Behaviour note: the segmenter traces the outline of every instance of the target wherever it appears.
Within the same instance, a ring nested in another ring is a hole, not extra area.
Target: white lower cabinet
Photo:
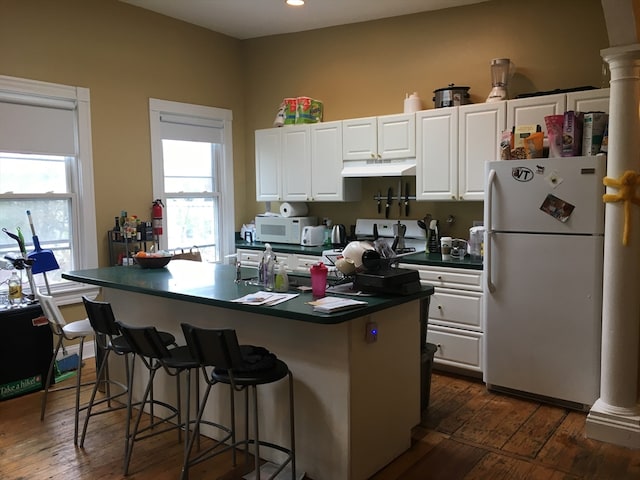
[[[258,250],[237,249],[237,260],[240,262],[241,266],[250,268],[251,267],[257,268],[263,255],[263,252]]]
[[[434,356],[434,366],[449,367],[476,375],[482,372],[483,327],[484,329],[483,314],[482,271],[458,268],[402,264],[402,268],[410,268],[418,270],[421,282],[434,286],[435,290],[430,300],[429,315],[429,322],[427,330],[427,342],[436,345],[437,349]]]
[[[317,263],[322,258],[319,256],[305,255],[299,254],[295,254],[291,256],[295,258],[295,262],[291,261],[291,271],[296,272],[308,273],[311,266]]]
[[[445,365],[460,369],[482,372],[481,364],[482,352],[482,333],[462,331],[456,328],[443,327],[430,323],[427,330],[427,341],[438,346],[434,358],[434,364],[438,364]]]
[[[242,267],[253,268],[258,268],[263,255],[264,251],[259,250],[241,249],[237,249],[237,258]],[[284,266],[286,270],[290,270],[291,257],[293,256],[290,254],[274,251],[278,263]]]
[[[288,272],[301,272],[308,273],[310,267],[322,258],[319,256],[307,255],[279,252],[276,247],[274,251],[278,263],[284,266]],[[243,267],[254,268],[258,268],[259,264],[264,252],[260,250],[242,249],[237,249],[237,257]]]

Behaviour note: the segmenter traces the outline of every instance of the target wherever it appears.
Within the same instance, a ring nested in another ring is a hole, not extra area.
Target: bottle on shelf
[[[8,283],[9,290],[8,291],[8,296],[9,304],[13,305],[17,305],[21,303],[22,299],[22,283],[15,270],[11,274]]]
[[[111,233],[111,237],[113,241],[120,241],[121,239],[120,226],[120,217],[116,216],[115,218],[114,227]]]
[[[268,242],[265,247],[265,251],[263,259],[263,286],[266,291],[272,291],[274,288],[274,275],[275,257],[271,246]]]
[[[122,238],[126,237],[125,236],[125,226],[127,219],[127,212],[123,210],[122,210],[120,214],[119,221],[119,227],[121,234]]]

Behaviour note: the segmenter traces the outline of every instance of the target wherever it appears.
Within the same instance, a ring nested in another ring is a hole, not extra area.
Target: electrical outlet
[[[377,341],[378,333],[378,327],[376,322],[367,322],[365,332],[365,342],[368,343],[373,343]]]

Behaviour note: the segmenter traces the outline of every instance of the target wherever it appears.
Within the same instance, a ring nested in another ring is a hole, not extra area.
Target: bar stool
[[[178,431],[178,441],[182,440],[182,429],[186,429],[184,445],[186,452],[190,421],[191,387],[190,373],[192,369],[199,369],[199,364],[192,356],[188,347],[184,346],[176,346],[170,349],[163,343],[161,333],[154,327],[137,327],[129,326],[117,321],[117,325],[134,352],[142,361],[149,372],[149,377],[134,425],[133,430],[129,433],[128,446],[124,463],[124,474],[128,475],[129,466],[135,442],[175,429]],[[164,369],[167,374],[176,378],[176,405],[171,405],[166,402],[149,398],[153,385],[156,372],[160,369]],[[168,411],[167,416],[142,428],[140,424],[145,406],[154,404],[163,407]],[[187,385],[186,418],[182,420],[180,376],[185,371]],[[199,385],[197,381],[196,386],[196,398],[199,398]],[[166,424],[165,428],[157,431],[156,426]],[[170,424],[175,418],[176,424]],[[131,392],[132,382],[129,387]]]
[[[255,478],[274,479],[290,464],[291,479],[296,480],[295,453],[293,375],[286,364],[264,348],[247,345],[239,345],[235,330],[231,329],[206,329],[183,323],[181,325],[188,346],[192,354],[200,364],[207,386],[197,414],[196,423],[201,419],[212,386],[221,383],[230,385],[231,444],[221,449],[216,449],[217,445],[193,458],[190,458],[195,436],[195,431],[188,444],[180,480],[187,480],[189,468],[230,449],[234,449],[233,466],[236,467],[235,447],[243,445],[248,462],[249,445],[254,444],[254,470]],[[289,448],[259,439],[257,386],[276,382],[288,376],[290,431],[290,444]],[[243,440],[236,440],[234,394],[241,391],[245,392],[245,434]],[[286,454],[286,458],[280,465],[268,464],[264,472],[260,471],[260,446],[277,450]],[[249,438],[249,389],[252,393],[253,409],[252,413],[253,429],[253,438]],[[213,367],[211,374],[207,372],[207,367]],[[264,473],[270,475],[264,478]]]
[[[94,332],[88,319],[79,320],[70,323],[66,323],[62,314],[52,296],[43,294],[36,289],[34,293],[49,323],[50,328],[57,339],[53,355],[48,371],[41,402],[41,413],[40,420],[44,421],[48,393],[75,388],[74,425],[74,445],[78,445],[79,417],[81,409],[80,404],[81,387],[92,385],[95,382],[82,382],[83,350],[85,339],[94,334]],[[79,339],[78,348],[78,363],[76,371],[76,381],[74,385],[50,389],[57,355],[61,348],[65,351],[64,342]]]
[[[128,450],[128,446],[132,408],[130,384],[134,374],[135,358],[134,351],[124,336],[122,336],[118,326],[110,303],[91,300],[83,295],[83,302],[92,328],[94,332],[97,346],[103,354],[99,369],[96,375],[96,381],[89,402],[86,407],[87,411],[80,440],[80,447],[83,447],[89,421],[92,416],[99,415],[127,408],[127,421],[125,439],[125,455]],[[112,352],[117,355],[125,357],[125,376],[126,384],[112,380],[109,374],[109,357]],[[166,346],[175,344],[175,337],[167,332],[159,332],[161,343]],[[104,386],[106,394],[96,402],[97,392],[100,386]],[[126,401],[113,407],[111,402],[125,395],[127,396]],[[94,411],[94,408],[106,402],[107,407]],[[111,392],[112,385],[117,387],[119,391],[113,394]]]

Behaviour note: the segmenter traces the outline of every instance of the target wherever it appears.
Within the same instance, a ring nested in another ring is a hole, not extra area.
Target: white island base
[[[174,334],[179,345],[186,343],[179,324],[183,322],[210,328],[234,328],[241,344],[252,344],[266,347],[287,363],[294,376],[296,453],[296,469],[314,480],[365,480],[409,448],[411,444],[411,430],[420,420],[420,300],[414,300],[362,317],[336,324],[323,324],[250,313],[241,311],[109,288],[103,288],[104,299],[111,303],[117,319],[129,325],[151,325]],[[260,434],[262,439],[289,447],[288,403],[286,380],[273,384],[259,387],[260,401]],[[228,424],[228,386],[218,385],[213,388],[205,415],[210,420]],[[153,394],[157,397],[175,403],[175,379],[158,373]],[[137,364],[134,388],[134,400],[140,400],[147,377],[145,369]],[[367,322],[376,322],[379,334],[376,343],[365,342]],[[112,373],[123,376],[122,359],[111,357]],[[275,458],[268,457],[267,449],[261,449],[261,456],[279,462],[279,452],[272,453]],[[213,432],[203,427],[203,434],[216,438]],[[203,390],[205,385],[198,373]],[[135,449],[132,461],[136,462]]]

